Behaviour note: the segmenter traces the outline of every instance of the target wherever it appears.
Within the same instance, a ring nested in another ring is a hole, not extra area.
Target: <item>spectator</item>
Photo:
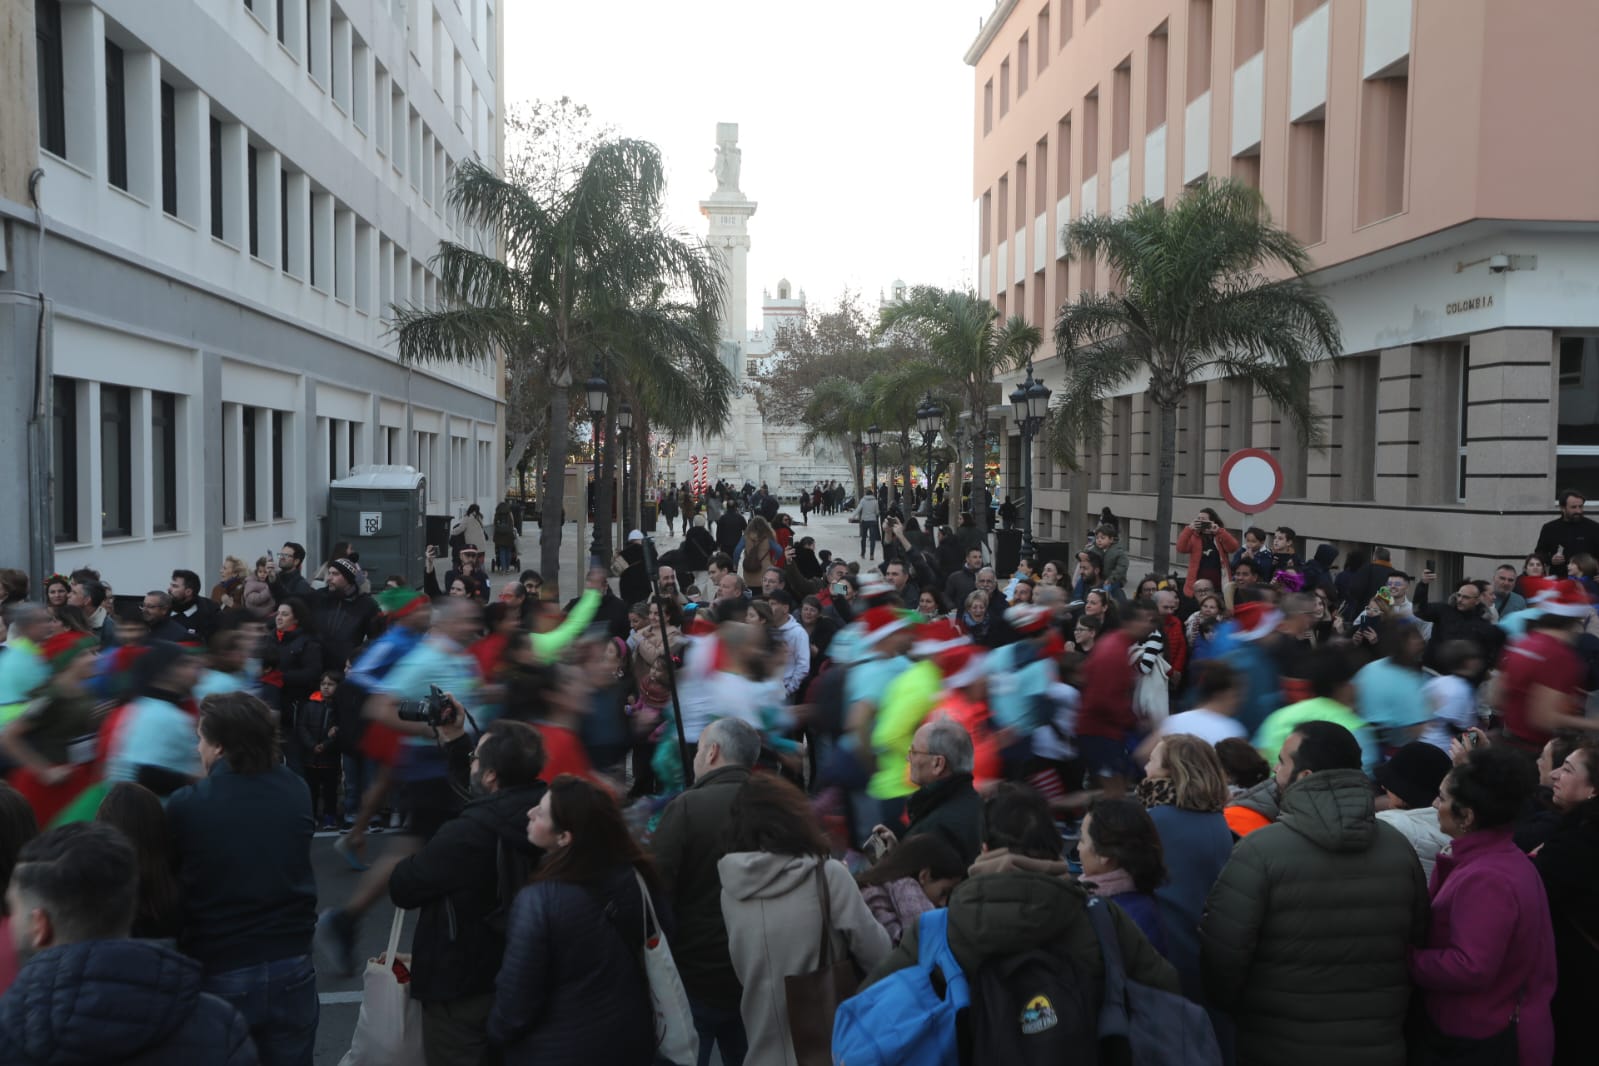
[[[324,666],[323,648],[310,627],[310,613],[302,600],[292,599],[279,604],[275,616],[275,635],[266,644],[261,655],[262,666],[261,691],[268,705],[278,711],[289,765],[297,771],[303,767],[304,754],[298,741],[297,726],[298,707],[320,687]]]
[[[81,609],[86,613],[91,631],[97,635],[102,649],[110,648],[116,644],[116,624],[114,616],[107,608],[108,593],[103,583],[96,579],[86,577],[80,581],[74,581],[68,603]]]
[[[966,600],[977,588],[977,576],[983,568],[981,548],[973,547],[965,553],[964,565],[962,569],[950,574],[944,586],[944,597],[948,602],[959,605],[964,604]]]
[[[1188,554],[1188,566],[1183,591],[1184,596],[1197,597],[1195,582],[1201,579],[1210,581],[1212,589],[1219,587],[1228,580],[1228,557],[1238,550],[1238,541],[1225,527],[1218,514],[1212,507],[1200,508],[1194,520],[1179,532],[1176,551]]]
[[[1536,763],[1539,774],[1539,786],[1533,801],[1524,812],[1515,834],[1516,843],[1523,851],[1532,854],[1559,827],[1563,814],[1554,804],[1553,787],[1555,773],[1582,742],[1583,734],[1572,730],[1560,730],[1540,751]]]
[[[655,1056],[650,990],[639,957],[645,942],[646,890],[657,915],[662,911],[654,869],[632,838],[612,796],[605,788],[568,775],[558,776],[528,817],[528,840],[547,854],[531,885],[519,891],[510,913],[505,953],[488,1022],[489,1040],[503,1048],[505,1066],[588,1066],[595,1063],[648,1066]]]
[[[1434,804],[1439,788],[1451,765],[1447,754],[1425,741],[1413,741],[1399,748],[1392,758],[1378,766],[1373,775],[1386,800],[1386,807],[1377,811],[1377,818],[1400,832],[1411,845],[1421,863],[1424,874],[1430,884],[1436,857],[1449,840],[1440,827],[1439,813]]]
[[[1094,544],[1095,550],[1100,551],[1103,561],[1104,588],[1115,596],[1120,597],[1122,589],[1126,584],[1129,559],[1126,549],[1119,544],[1119,530],[1117,526],[1102,523],[1095,529]]]
[[[7,895],[17,949],[27,960],[0,1006],[0,1061],[26,1066],[67,1063],[212,1064],[219,1066],[252,1066],[259,1060],[245,1021],[233,1006],[203,991],[199,964],[158,941],[128,939],[137,904],[137,870],[134,849],[116,828],[79,822],[50,831],[22,847]]]
[[[344,670],[368,639],[377,635],[380,609],[374,597],[361,590],[359,567],[348,558],[335,558],[327,566],[326,586],[308,598],[309,626],[316,632],[327,668]]]
[[[518,891],[533,869],[540,853],[528,838],[528,811],[539,804],[547,788],[540,779],[546,757],[538,731],[521,721],[493,721],[474,743],[458,720],[439,728],[449,756],[452,781],[473,797],[457,817],[446,822],[421,850],[400,862],[389,876],[388,893],[395,907],[420,910],[413,940],[411,998],[423,1006],[423,1046],[429,1064],[479,1063],[488,1050],[487,1025],[494,998],[494,985],[506,950],[505,921]]]
[[[1423,1046],[1435,1055],[1430,1061],[1459,1061],[1460,1055],[1527,1064],[1551,1062],[1556,1040],[1549,1008],[1556,984],[1556,950],[1547,900],[1535,868],[1511,840],[1511,826],[1537,785],[1532,761],[1512,750],[1486,748],[1472,751],[1467,761],[1450,771],[1436,798],[1439,826],[1453,842],[1438,858],[1431,886],[1432,919],[1426,945],[1411,951],[1410,971],[1421,993],[1429,1028]]]
[[[1271,547],[1271,571],[1274,576],[1281,571],[1302,571],[1305,562],[1297,549],[1297,534],[1291,527],[1282,526],[1273,531]]]
[[[33,810],[23,795],[8,785],[0,783],[0,883],[8,885],[21,848],[38,835],[39,829]],[[0,997],[7,991],[15,980],[22,960],[19,953],[8,897],[0,905]]]
[[[946,840],[936,835],[922,834],[895,845],[871,867],[856,878],[865,901],[876,919],[886,931],[892,944],[898,945],[905,930],[916,925],[922,913],[946,905],[950,893],[966,876],[967,864]]]
[[[725,1066],[740,1066],[749,1047],[740,1011],[740,985],[731,960],[721,902],[721,883],[716,865],[726,853],[724,838],[734,803],[760,753],[761,737],[755,728],[736,717],[714,720],[702,730],[695,754],[693,785],[666,806],[651,843],[662,885],[672,898],[677,927],[672,943],[675,960],[689,998],[700,1040],[701,1057],[707,1061],[712,1047],[718,1048]]]
[[[741,787],[730,808],[726,840],[727,852],[718,862],[723,913],[733,967],[742,985],[741,1011],[749,1045],[749,1063],[796,1063],[782,983],[785,977],[818,971],[823,961],[819,954],[825,902],[836,939],[830,948],[834,959],[850,959],[867,972],[882,961],[890,950],[889,936],[872,915],[844,865],[828,858],[830,845],[816,823],[803,794],[796,787],[773,775],[756,775]]]
[[[286,541],[278,553],[275,578],[269,585],[273,600],[280,603],[292,597],[306,598],[314,591],[303,573],[306,551],[302,544]]]
[[[1114,900],[1146,937],[1157,952],[1166,955],[1166,942],[1154,896],[1155,889],[1167,879],[1160,836],[1144,806],[1136,800],[1108,798],[1097,799],[1081,822],[1078,848],[1083,872],[1080,881],[1093,896]]]
[[[1585,497],[1573,489],[1568,488],[1561,491],[1558,496],[1560,515],[1541,527],[1534,551],[1549,561],[1557,575],[1564,574],[1567,561],[1579,554],[1599,555],[1599,523],[1584,515]]]
[[[1424,572],[1416,594],[1415,615],[1433,625],[1427,642],[1424,664],[1428,669],[1441,673],[1453,672],[1443,665],[1443,647],[1453,641],[1469,641],[1479,648],[1478,670],[1466,679],[1474,686],[1481,682],[1486,672],[1486,664],[1496,661],[1504,640],[1504,632],[1495,625],[1483,590],[1473,581],[1463,581],[1445,604],[1428,603],[1428,595],[1435,576],[1431,570]]]
[[[170,615],[173,622],[184,627],[189,634],[189,640],[204,644],[209,641],[217,629],[219,611],[217,605],[211,600],[200,595],[201,583],[198,574],[191,570],[179,569],[173,571],[170,585],[167,591],[171,601]]]
[[[142,606],[143,616],[149,631],[149,639],[174,643],[191,643],[195,638],[191,631],[171,617],[173,602],[169,593],[153,589],[145,595]]]
[[[1248,741],[1237,738],[1229,738],[1214,745],[1227,777],[1229,794],[1233,799],[1248,791],[1272,780],[1271,766],[1259,754]]]
[[[1406,951],[1425,937],[1428,912],[1426,886],[1413,852],[1397,832],[1375,822],[1369,781],[1360,770],[1361,748],[1348,730],[1328,722],[1305,722],[1283,744],[1275,777],[1283,798],[1280,819],[1241,840],[1210,895],[1200,929],[1202,970],[1209,1002],[1230,1012],[1237,1027],[1239,1062],[1350,1063],[1401,1066],[1406,1060],[1404,1029],[1410,985]]]
[[[134,848],[138,873],[138,901],[130,935],[140,939],[177,940],[182,926],[181,895],[177,879],[171,828],[160,799],[150,790],[131,782],[121,782],[110,789],[100,804],[94,820],[114,826],[122,832]]]
[[[916,730],[912,743],[906,754],[911,781],[917,788],[906,803],[910,823],[904,834],[907,839],[922,834],[936,834],[951,844],[968,864],[975,859],[981,848],[981,802],[974,788],[972,773],[974,754],[972,739],[959,724],[945,719],[925,724]]]
[[[1252,576],[1263,583],[1269,580],[1272,573],[1272,553],[1268,543],[1268,535],[1265,530],[1257,526],[1250,526],[1244,531],[1243,545],[1234,551],[1230,563],[1236,581],[1236,572],[1240,565],[1247,561],[1251,566]]]
[[[1576,748],[1554,772],[1553,804],[1562,816],[1558,827],[1533,858],[1545,887],[1554,935],[1557,964],[1557,985],[1551,1008],[1554,1024],[1556,1066],[1576,1066],[1589,1060],[1588,1036],[1594,1002],[1599,1001],[1599,942],[1591,932],[1599,927],[1599,748],[1588,741]]]
[[[205,972],[204,990],[233,1004],[246,1020],[264,1066],[311,1066],[320,1006],[310,952],[315,920],[316,887],[310,863],[310,845],[314,826],[306,784],[280,762],[278,735],[270,710],[252,695],[234,693],[209,697],[200,709],[198,750],[206,775],[200,782],[173,795],[166,806],[179,866],[183,903],[182,949],[200,962]]]

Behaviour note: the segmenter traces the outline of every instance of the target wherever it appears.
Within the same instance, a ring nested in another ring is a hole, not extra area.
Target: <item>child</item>
[[[898,944],[906,927],[916,924],[923,912],[946,905],[950,893],[966,876],[966,867],[952,845],[936,834],[928,833],[908,838],[890,848],[876,864],[859,875],[857,882],[874,917],[888,933],[892,943]]]
[[[1433,716],[1421,738],[1448,753],[1454,737],[1480,724],[1476,704],[1476,692],[1470,680],[1480,672],[1482,659],[1478,646],[1470,640],[1449,640],[1439,650],[1439,664],[1443,672],[1426,683],[1424,690],[1432,709]]]
[[[311,792],[314,816],[319,814],[319,830],[330,831],[338,828],[338,790],[340,778],[340,757],[336,739],[338,731],[333,712],[333,696],[344,679],[340,670],[328,670],[323,673],[318,691],[314,693],[300,706],[295,726],[304,756],[304,773]]]
[[[1119,599],[1123,599],[1121,591],[1126,582],[1129,565],[1129,559],[1126,549],[1119,544],[1119,531],[1117,527],[1101,524],[1095,531],[1094,545],[1096,550],[1100,552],[1103,560],[1102,571],[1106,589]]]

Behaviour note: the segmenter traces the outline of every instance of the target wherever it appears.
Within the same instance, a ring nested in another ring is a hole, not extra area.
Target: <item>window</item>
[[[1357,225],[1364,225],[1398,214],[1404,209],[1404,179],[1407,150],[1408,74],[1408,65],[1404,70],[1392,76],[1367,79],[1362,85],[1358,154]]]
[[[221,123],[214,115],[209,120],[209,158],[211,230],[213,237],[221,240],[224,236],[224,212],[222,130]]]
[[[1321,118],[1293,123],[1290,127],[1288,174],[1288,225],[1290,230],[1304,245],[1316,244],[1322,240],[1325,190],[1325,122]]]
[[[52,384],[53,412],[52,470],[55,481],[52,503],[55,542],[75,542],[79,540],[79,511],[78,488],[79,459],[78,450],[78,382],[72,378],[54,377]]]
[[[256,522],[258,517],[257,432],[257,408],[244,405],[241,409],[242,422],[243,482],[243,522]]]
[[[1380,355],[1344,356],[1333,363],[1338,387],[1335,425],[1329,427],[1328,437],[1334,451],[1337,499],[1355,501],[1375,499],[1375,474],[1377,457],[1378,405],[1377,399],[1380,375]]]
[[[1177,445],[1177,484],[1179,493],[1190,495],[1202,495],[1204,491],[1207,385],[1188,386],[1178,410]]]
[[[280,43],[287,44],[287,22],[285,8],[285,0],[276,0],[276,30],[277,38]]]
[[[285,427],[286,414],[281,411],[273,411],[271,416],[272,498],[272,515],[274,519],[283,518],[285,513],[284,507]]]
[[[1260,165],[1261,159],[1258,145],[1247,152],[1233,158],[1232,163],[1232,178],[1254,189],[1260,189]]]
[[[1468,439],[1468,418],[1470,403],[1469,343],[1461,344],[1458,369],[1459,389],[1457,423],[1456,499],[1460,502],[1465,502],[1467,495]]]
[[[1100,0],[1085,0],[1085,22],[1093,16],[1097,11],[1100,5]]]
[[[280,260],[282,269],[286,272],[290,272],[290,259],[289,255],[290,243],[289,176],[286,169],[280,171],[279,180],[280,202]]]
[[[1028,217],[1027,212],[1028,178],[1027,172],[1028,164],[1027,159],[1023,157],[1017,161],[1016,167],[1015,228],[1020,231],[1025,225]]]
[[[248,242],[249,255],[259,258],[260,252],[258,169],[258,158],[257,149],[251,145],[247,149]]]
[[[1072,134],[1072,121],[1069,114],[1057,122],[1056,141],[1056,181],[1057,199],[1067,196],[1072,188],[1072,178],[1071,174],[1072,154],[1071,140]],[[1056,223],[1058,230],[1070,220],[1065,218],[1057,218]]]
[[[151,392],[152,492],[152,508],[153,528],[155,532],[174,531],[177,527],[177,399],[174,394],[163,392]]]
[[[1060,47],[1064,48],[1071,39],[1073,34],[1073,28],[1074,0],[1061,0],[1060,17]]]
[[[1038,43],[1036,63],[1038,73],[1042,74],[1048,65],[1050,53],[1048,45],[1051,39],[1050,34],[1050,10],[1047,2],[1037,15],[1036,26],[1036,39]]]
[[[1011,69],[1010,59],[1007,57],[1001,64],[999,79],[999,91],[1000,95],[999,110],[999,115],[1002,119],[1008,112],[1010,105],[1010,91]]]
[[[1113,70],[1112,131],[1111,156],[1114,160],[1128,152],[1130,145],[1131,88],[1132,82],[1130,56]]]
[[[1234,29],[1234,66],[1237,67],[1263,50],[1264,40],[1266,0],[1237,0]]]
[[[162,168],[162,205],[164,213],[178,215],[177,180],[175,90],[169,83],[162,81],[160,87],[161,152]]]
[[[1154,131],[1166,123],[1167,94],[1168,40],[1167,24],[1163,23],[1148,39],[1148,57],[1146,73],[1146,131]]]
[[[1211,78],[1212,28],[1212,0],[1189,0],[1188,16],[1187,53],[1187,99],[1190,103],[1210,90]]]
[[[60,0],[36,0],[35,7],[39,126],[41,148],[65,159],[67,152],[66,146],[63,48]]]
[[[132,492],[131,393],[127,387],[101,385],[101,447],[100,451],[102,499],[101,532],[104,537],[124,537],[132,534]]]
[[[983,110],[983,131],[985,135],[992,131],[994,102],[994,89],[993,80],[991,79],[984,85]]]
[[[1026,92],[1029,85],[1030,75],[1029,63],[1030,57],[1030,41],[1028,35],[1024,33],[1018,43],[1017,57],[1018,61],[1017,74],[1017,94],[1018,98]]]
[[[1097,88],[1084,98],[1082,112],[1084,125],[1082,153],[1083,157],[1082,178],[1084,182],[1097,175],[1099,134],[1098,126],[1099,97]],[[1079,213],[1083,215],[1094,214],[1097,205],[1084,202],[1081,206]]]
[[[1589,502],[1599,499],[1599,388],[1593,387],[1599,379],[1599,336],[1569,336],[1560,338],[1558,353],[1558,395],[1557,408],[1556,491],[1569,489],[1583,493]]]
[[[107,123],[107,178],[110,184],[126,191],[128,186],[126,104],[124,72],[124,54],[121,48],[108,40],[105,45]]]

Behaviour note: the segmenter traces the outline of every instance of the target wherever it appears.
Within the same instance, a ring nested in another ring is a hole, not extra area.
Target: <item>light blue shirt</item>
[[[1021,641],[996,648],[989,652],[982,666],[989,682],[989,706],[994,721],[1000,728],[1010,728],[1029,735],[1048,720],[1052,706],[1045,706],[1044,698],[1057,679],[1053,661],[1037,655],[1036,648],[1029,641]],[[1031,660],[1018,665],[1019,654],[1024,651],[1033,656]]]
[[[889,659],[873,658],[852,666],[845,683],[846,693],[845,705],[846,709],[863,700],[875,704],[880,701],[890,682],[902,672],[910,667],[911,663],[907,656],[900,655]]]
[[[50,670],[38,646],[18,635],[13,637],[0,655],[0,724],[6,723],[21,715],[32,693],[50,678]]]
[[[118,733],[119,747],[107,764],[106,779],[113,781],[135,781],[140,767],[154,767],[199,778],[202,768],[197,749],[196,719],[180,707],[161,699],[144,697],[129,703]]]
[[[431,685],[454,697],[482,727],[487,725],[489,709],[481,703],[478,663],[466,650],[441,637],[431,636],[421,641],[392,667],[374,690],[401,700],[421,700],[429,697]],[[445,776],[447,769],[444,756],[435,739],[430,736],[406,735],[403,740],[407,755],[398,772],[402,780],[419,780]]]
[[[1433,715],[1425,689],[1428,678],[1422,671],[1404,668],[1384,657],[1367,665],[1356,674],[1354,681],[1357,693],[1357,712],[1380,733],[1392,730],[1402,729],[1426,723]]]

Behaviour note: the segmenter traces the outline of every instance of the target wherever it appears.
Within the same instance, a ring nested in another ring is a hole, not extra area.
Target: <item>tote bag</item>
[[[833,959],[833,924],[825,873],[826,859],[817,862],[817,887],[822,914],[820,954],[820,968],[810,973],[785,976],[784,987],[788,1013],[791,1043],[799,1066],[831,1066],[834,1022],[839,1003],[853,995],[859,984],[859,977],[849,956]]]
[[[340,1062],[340,1066],[425,1066],[422,1037],[422,1014],[420,1005],[410,999],[408,985],[400,983],[392,968],[399,962],[409,963],[409,956],[399,956],[397,952],[405,911],[396,909],[386,952],[381,958],[368,960],[363,979],[363,997],[350,1048]]]
[[[689,1000],[666,939],[659,926],[648,888],[641,876],[635,871],[643,905],[644,920],[643,964],[649,987],[653,1011],[657,1056],[678,1066],[693,1066],[698,1060],[699,1039],[693,1021]]]

